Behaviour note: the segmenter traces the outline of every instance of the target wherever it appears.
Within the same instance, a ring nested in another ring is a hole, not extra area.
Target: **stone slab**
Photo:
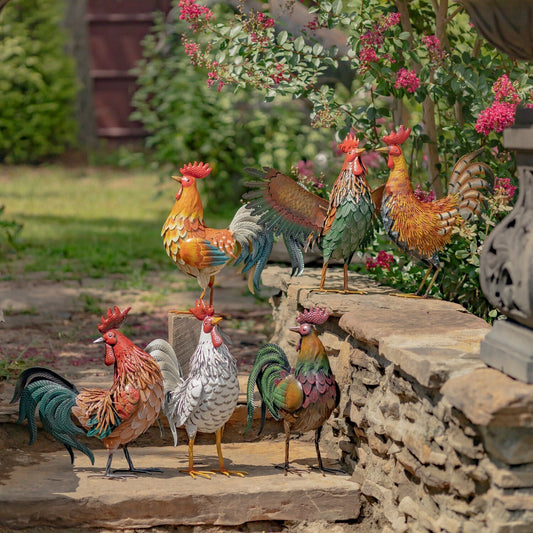
[[[504,428],[521,427],[533,428],[533,385],[522,383],[494,369],[486,368],[477,369],[470,373],[452,378],[442,387],[441,391],[447,401],[464,413],[471,422],[478,425],[504,427]]]
[[[0,526],[16,529],[41,527],[72,528],[89,526],[104,528],[142,528],[166,525],[205,525],[236,526],[247,522],[269,520],[311,521],[316,520],[350,520],[358,518],[360,507],[360,487],[346,475],[321,474],[316,471],[286,476],[273,466],[283,463],[284,440],[222,445],[227,468],[247,471],[249,475],[244,478],[217,475],[210,479],[193,479],[178,470],[187,466],[187,447],[130,447],[131,457],[136,467],[160,467],[163,473],[122,480],[107,479],[90,475],[103,473],[108,453],[102,449],[95,451],[95,466],[84,456],[77,453],[75,467],[71,466],[66,451],[30,455],[25,449],[12,452],[10,467],[4,468],[0,482]],[[316,464],[314,443],[292,439],[290,448],[291,458],[297,468]],[[216,468],[218,464],[214,445],[199,445],[195,448],[196,468]],[[122,469],[125,465],[122,453],[117,452],[113,465]],[[325,459],[326,466],[336,466],[331,460]]]
[[[509,320],[500,320],[495,323],[493,328],[481,344],[480,357],[487,365],[502,371],[508,375],[527,383],[533,383],[533,330]]]
[[[478,368],[486,368],[485,364],[479,359],[479,348],[481,340],[485,337],[487,329],[457,330],[436,335],[393,335],[382,339],[379,345],[379,351],[382,356],[396,365],[423,385],[430,388],[438,388],[449,379],[456,375],[461,375]]]

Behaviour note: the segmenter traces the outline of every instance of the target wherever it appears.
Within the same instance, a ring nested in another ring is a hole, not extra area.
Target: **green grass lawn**
[[[114,273],[136,276],[141,272],[159,269],[175,273],[175,267],[165,253],[160,233],[162,225],[173,203],[177,185],[171,178],[162,183],[157,175],[145,171],[108,168],[69,168],[58,166],[0,167],[0,206],[6,206],[0,220],[15,221],[23,226],[17,237],[15,249],[9,246],[0,226],[0,280],[12,279],[25,272],[46,271],[52,279],[80,279],[84,277],[104,277]],[[218,221],[219,227],[224,227],[225,221]]]

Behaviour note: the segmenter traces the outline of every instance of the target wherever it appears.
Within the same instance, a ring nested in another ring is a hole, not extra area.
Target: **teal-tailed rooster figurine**
[[[130,307],[122,312],[116,306],[113,311],[109,309],[106,317],[102,317],[98,328],[102,336],[94,342],[103,342],[105,346],[105,365],[114,365],[114,378],[110,389],[91,388],[79,390],[65,378],[46,368],[35,367],[25,370],[18,378],[12,403],[19,400],[19,423],[27,418],[30,435],[30,445],[35,441],[37,431],[35,413],[38,406],[43,429],[66,447],[73,463],[74,459],[73,448],[83,452],[94,463],[94,456],[90,449],[75,437],[83,435],[100,439],[109,452],[105,477],[117,477],[132,476],[136,473],[150,473],[158,469],[134,469],[128,450],[127,445],[148,429],[158,417],[163,399],[163,379],[159,366],[149,354],[139,348],[117,329],[126,317]],[[129,467],[128,474],[116,474],[111,471],[113,453],[122,446]]]
[[[246,432],[252,425],[254,409],[253,395],[256,384],[262,400],[260,434],[263,428],[267,409],[276,420],[283,420],[286,437],[284,470],[286,474],[291,471],[289,467],[289,446],[291,432],[304,432],[315,430],[315,445],[319,469],[324,473],[324,469],[319,448],[319,441],[323,425],[340,402],[340,391],[330,367],[326,351],[318,336],[315,326],[326,322],[330,314],[325,309],[314,308],[303,312],[296,318],[300,326],[289,329],[298,333],[301,337],[297,348],[299,352],[295,368],[292,370],[285,352],[275,344],[267,344],[258,351],[248,382],[247,391],[248,417]]]
[[[294,273],[300,274],[304,268],[302,251],[308,246],[316,242],[322,251],[323,261],[320,284],[320,290],[324,290],[326,274],[330,260],[342,260],[344,267],[344,292],[348,292],[348,266],[357,251],[362,251],[371,241],[373,234],[374,214],[382,189],[378,189],[372,193],[366,179],[367,172],[360,155],[366,150],[359,147],[359,140],[351,133],[338,146],[345,155],[344,164],[333,186],[329,196],[329,202],[308,191],[291,178],[274,169],[266,169],[265,173],[251,169],[246,170],[261,180],[247,184],[255,190],[247,192],[243,197],[249,201],[248,206],[254,214],[260,214],[259,224],[283,236],[291,257]]]

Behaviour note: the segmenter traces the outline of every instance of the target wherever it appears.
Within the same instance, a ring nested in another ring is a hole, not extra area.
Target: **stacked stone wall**
[[[467,313],[462,307],[442,301],[399,298],[359,277],[354,277],[355,285],[366,290],[364,295],[317,292],[318,272],[310,272],[302,278],[290,279],[280,267],[270,267],[266,282],[279,290],[273,299],[277,328],[274,340],[295,356],[294,338],[286,331],[302,308],[320,305],[327,307],[333,315],[324,326],[322,337],[342,391],[339,409],[324,431],[324,445],[345,464],[366,499],[362,516],[371,517],[384,532],[529,532],[533,531],[533,386],[520,383],[485,365],[479,358],[479,343],[491,328],[485,322]]]

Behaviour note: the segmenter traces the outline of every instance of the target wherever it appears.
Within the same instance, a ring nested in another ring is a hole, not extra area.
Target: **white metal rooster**
[[[191,358],[189,375],[184,379],[178,360],[172,347],[168,342],[158,339],[149,344],[145,350],[153,356],[160,366],[164,381],[165,398],[162,409],[168,419],[174,438],[174,444],[177,445],[177,428],[184,425],[189,439],[189,466],[187,472],[194,478],[201,476],[209,479],[212,474],[219,472],[229,477],[231,473],[241,477],[247,472],[231,471],[225,468],[222,454],[221,443],[224,426],[232,414],[237,404],[239,389],[236,361],[229,351],[217,327],[221,317],[214,317],[213,306],[208,306],[201,300],[197,300],[195,308],[189,310],[202,322],[201,333],[196,349]],[[204,433],[216,433],[216,443],[220,469],[212,471],[199,471],[194,469],[193,447],[197,431]]]

